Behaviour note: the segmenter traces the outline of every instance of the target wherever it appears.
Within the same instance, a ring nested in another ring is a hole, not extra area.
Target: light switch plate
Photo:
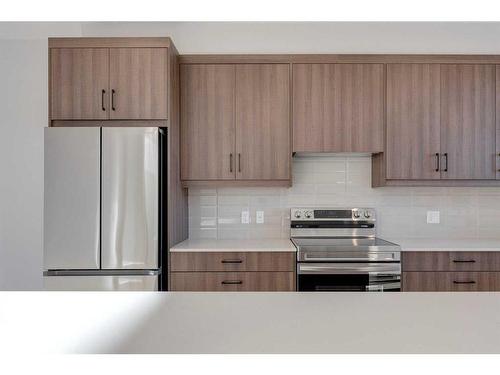
[[[440,222],[440,211],[427,211],[427,223],[430,224],[439,224]]]
[[[256,211],[256,223],[261,224],[265,223],[264,222],[264,211]]]
[[[241,223],[244,224],[249,224],[250,220],[250,214],[248,210],[243,210],[241,213]]]

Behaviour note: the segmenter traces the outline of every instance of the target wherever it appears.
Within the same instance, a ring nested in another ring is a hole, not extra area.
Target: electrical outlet
[[[264,211],[256,211],[256,223],[259,224],[263,224],[264,222]]]
[[[427,223],[430,224],[439,224],[440,222],[440,211],[427,211]]]
[[[249,224],[250,220],[250,214],[248,210],[243,210],[241,213],[241,223],[244,224]]]

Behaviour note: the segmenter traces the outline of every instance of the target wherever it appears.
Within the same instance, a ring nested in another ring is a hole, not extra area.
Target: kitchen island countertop
[[[3,353],[18,352],[24,355],[28,352],[103,353],[500,353],[500,293],[256,293],[158,293],[150,292],[84,293],[0,292],[2,307],[0,322],[3,338],[0,348]]]

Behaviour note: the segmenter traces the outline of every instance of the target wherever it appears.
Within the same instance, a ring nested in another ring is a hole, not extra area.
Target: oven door
[[[299,263],[297,267],[297,282],[299,291],[345,291],[349,292],[392,291],[401,291],[401,273],[400,262],[396,263]]]

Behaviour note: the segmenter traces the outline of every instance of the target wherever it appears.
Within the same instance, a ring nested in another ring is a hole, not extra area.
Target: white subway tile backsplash
[[[297,206],[328,207],[357,206],[375,207],[377,213],[378,235],[382,237],[434,238],[438,239],[453,238],[500,238],[500,188],[447,187],[399,187],[371,188],[371,156],[344,156],[330,155],[293,158],[293,187],[287,188],[189,188],[189,234],[191,238],[249,239],[254,238],[288,238],[290,221],[289,208]],[[437,224],[426,224],[426,214],[428,210],[438,210],[441,214],[441,222]],[[250,224],[241,224],[241,213],[244,209],[250,211]],[[264,211],[264,224],[256,224],[256,210]]]

